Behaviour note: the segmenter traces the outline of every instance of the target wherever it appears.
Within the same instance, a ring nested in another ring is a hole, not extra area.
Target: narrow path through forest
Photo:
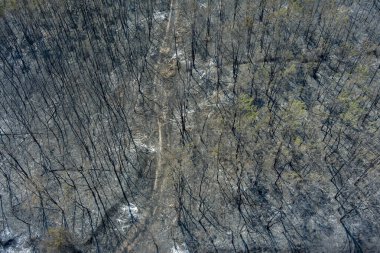
[[[169,173],[164,161],[164,155],[166,148],[170,146],[167,137],[169,133],[167,133],[168,120],[167,109],[168,91],[166,90],[170,85],[165,84],[168,80],[160,76],[158,70],[154,80],[155,112],[157,116],[157,129],[156,164],[153,190],[150,202],[151,206],[146,215],[128,232],[127,239],[116,252],[165,252],[173,246],[173,242],[169,241],[172,238],[168,232],[168,228],[163,227],[162,218],[166,216],[173,210],[168,210],[170,204],[169,195],[164,193],[168,186],[167,185]],[[171,51],[173,47],[171,39],[175,30],[174,28],[178,14],[176,11],[179,3],[175,0],[171,0],[170,7],[170,11],[165,31],[165,35],[162,40],[159,59],[157,61],[156,68],[158,69],[170,60],[167,53],[163,53],[168,47]],[[171,215],[170,224],[175,223],[175,215]]]

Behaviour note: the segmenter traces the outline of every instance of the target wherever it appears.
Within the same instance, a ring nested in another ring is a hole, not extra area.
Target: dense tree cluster
[[[102,0],[85,1],[65,0],[14,0],[0,2],[0,251],[61,252],[253,252],[257,251],[314,252],[372,252],[379,248],[380,221],[380,117],[379,111],[380,89],[380,2],[376,0]]]

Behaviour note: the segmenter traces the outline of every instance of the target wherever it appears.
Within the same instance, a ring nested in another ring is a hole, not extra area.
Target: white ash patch
[[[0,245],[0,252],[9,253],[14,253],[18,252],[29,253],[33,252],[32,248],[30,247],[29,242],[28,236],[24,235],[15,235],[7,228],[1,232],[0,235],[0,239],[4,245]]]
[[[176,243],[175,243],[171,250],[171,253],[189,253],[189,249],[188,251],[186,244],[184,243],[180,245],[179,245]]]
[[[168,13],[166,12],[155,12],[153,16],[154,20],[157,21],[162,21],[167,20],[168,16]]]
[[[183,58],[184,53],[183,50],[178,50],[172,55],[171,59],[179,59]]]
[[[132,224],[138,222],[140,217],[140,216],[138,208],[134,204],[130,203],[128,206],[128,204],[124,205],[120,208],[120,214],[118,219],[117,220],[117,221],[121,227],[122,230],[128,229]]]

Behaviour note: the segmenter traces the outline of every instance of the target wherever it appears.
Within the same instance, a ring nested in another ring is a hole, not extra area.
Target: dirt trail
[[[157,127],[158,137],[156,147],[156,166],[153,190],[150,202],[150,209],[142,220],[138,223],[128,232],[127,239],[116,252],[142,252],[146,253],[153,252],[169,252],[173,244],[170,228],[176,221],[174,211],[168,206],[172,205],[169,194],[164,193],[166,192],[169,174],[169,168],[165,165],[164,154],[170,145],[167,136],[171,133],[168,133],[168,116],[167,105],[169,93],[167,87],[171,86],[167,84],[168,80],[157,74],[154,80],[155,94],[155,102],[156,100],[155,110],[157,114]],[[171,0],[170,11],[162,44],[160,50],[160,55],[156,65],[158,69],[170,60],[170,54],[163,52],[170,48],[170,53],[174,46],[172,40],[175,26],[178,14],[176,11],[178,7],[178,0]]]

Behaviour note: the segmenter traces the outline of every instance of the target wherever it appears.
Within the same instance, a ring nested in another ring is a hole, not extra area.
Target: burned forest
[[[286,252],[380,252],[380,0],[48,0],[0,0],[0,252],[52,253],[109,252],[125,253]]]

